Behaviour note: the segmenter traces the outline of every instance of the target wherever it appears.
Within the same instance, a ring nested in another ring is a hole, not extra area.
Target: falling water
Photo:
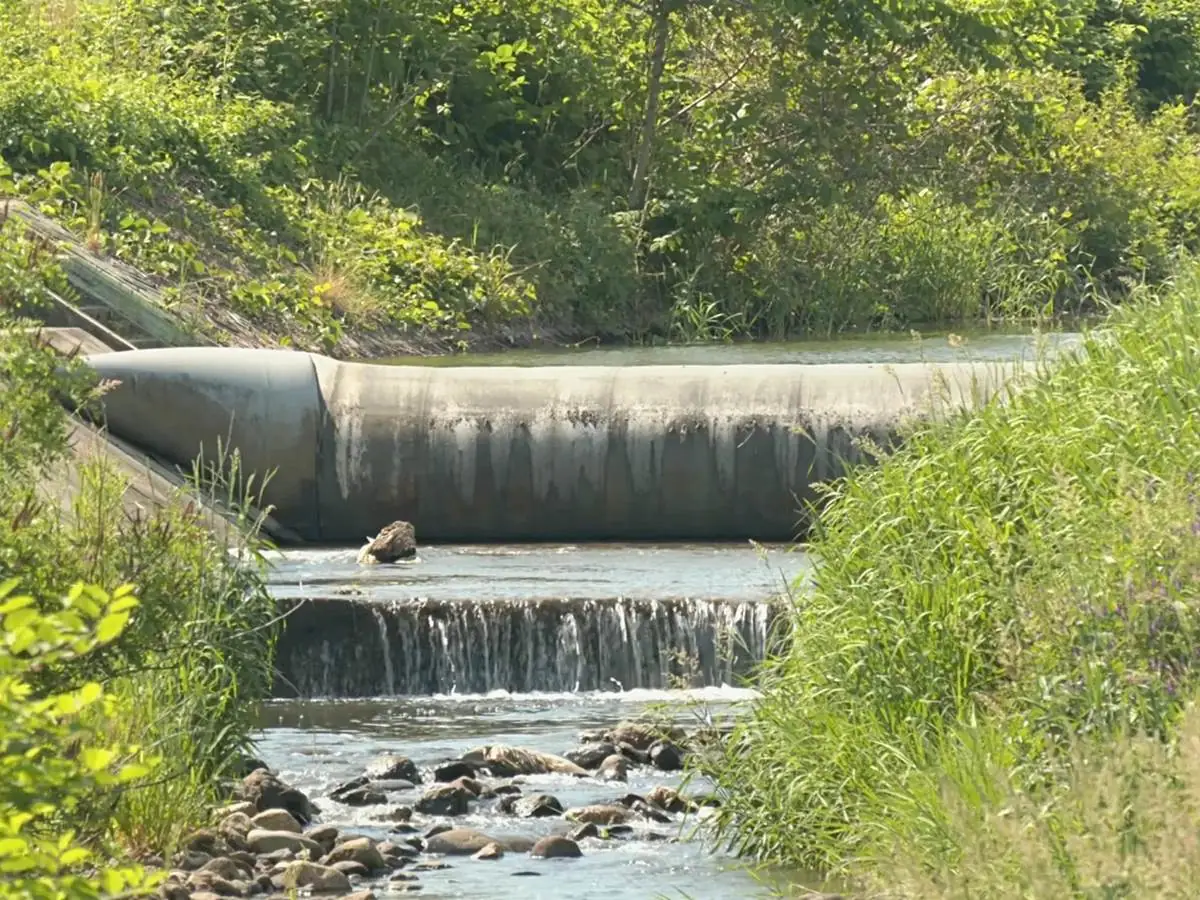
[[[377,608],[372,608],[371,612],[378,626],[380,639],[381,653],[384,669],[384,682],[387,694],[395,694],[395,675],[391,658],[390,645],[386,620],[381,610]]]
[[[329,598],[295,603],[277,648],[278,695],[350,697],[463,693],[602,690],[734,684],[765,654],[776,607],[765,601],[618,598],[467,601],[419,600],[382,603]]]

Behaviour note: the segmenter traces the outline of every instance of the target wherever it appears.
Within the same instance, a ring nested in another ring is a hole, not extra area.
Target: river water
[[[284,605],[298,604],[279,647],[277,698],[265,707],[259,755],[322,806],[324,821],[383,839],[389,824],[375,820],[379,807],[349,808],[328,800],[327,793],[385,753],[409,756],[421,767],[432,767],[482,743],[506,743],[560,754],[578,745],[578,733],[651,712],[687,725],[738,715],[754,697],[743,680],[770,645],[777,614],[796,596],[810,567],[802,551],[788,547],[617,544],[423,547],[415,564],[359,567],[353,547],[295,551],[275,554],[270,588]],[[575,898],[749,898],[769,895],[769,889],[743,866],[672,824],[645,824],[626,840],[583,842],[583,859],[543,861],[512,853],[493,863],[455,857],[444,870],[420,872],[421,896],[433,898]],[[965,343],[944,333],[921,337],[872,336],[793,344],[529,351],[486,356],[399,360],[395,362],[440,365],[598,365],[874,362],[1030,359],[1073,345],[1075,334],[967,333]],[[679,785],[678,775],[632,768],[627,785],[551,776],[528,778],[523,793],[550,792],[567,807],[611,800],[662,784]],[[517,819],[481,806],[453,822],[494,834],[536,836],[569,828],[561,819]],[[388,801],[411,804],[418,794],[401,792]],[[685,789],[701,793],[708,786],[693,782]]]

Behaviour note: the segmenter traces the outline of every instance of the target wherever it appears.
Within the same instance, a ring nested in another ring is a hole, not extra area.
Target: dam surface
[[[847,462],[870,460],[872,448],[891,446],[907,421],[973,405],[995,393],[1012,371],[1006,364],[977,362],[883,364],[475,367],[448,368],[354,364],[300,352],[227,348],[130,350],[88,358],[99,374],[120,384],[104,397],[104,419],[111,433],[167,464],[187,467],[199,455],[216,460],[219,446],[238,450],[243,472],[270,475],[263,500],[281,524],[309,543],[359,543],[396,518],[414,522],[421,542],[791,540],[803,532],[805,511],[817,484],[838,477]]]

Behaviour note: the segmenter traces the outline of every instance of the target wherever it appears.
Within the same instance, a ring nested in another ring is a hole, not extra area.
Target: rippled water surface
[[[579,745],[579,733],[651,712],[669,717],[686,726],[735,716],[755,695],[740,684],[721,683],[684,690],[652,689],[511,693],[494,685],[478,693],[447,691],[356,699],[277,700],[265,708],[259,755],[323,807],[323,821],[383,840],[389,824],[375,819],[381,807],[349,808],[327,799],[330,788],[361,773],[370,761],[384,754],[407,755],[426,769],[484,743],[506,743],[560,754]],[[563,615],[585,605],[632,597],[630,602],[656,604],[668,597],[728,606],[766,601],[807,570],[807,558],[797,549],[743,545],[446,546],[421,548],[419,563],[358,567],[353,549],[309,550],[276,554],[271,589],[282,598],[330,599],[389,608],[435,603],[467,606],[486,619],[492,606],[544,605],[549,600],[567,600]],[[734,898],[768,896],[769,890],[742,865],[693,836],[696,822],[641,823],[627,840],[584,841],[582,860],[538,860],[512,852],[496,863],[450,857],[448,869],[420,873],[422,897],[608,900],[620,898]],[[628,792],[643,793],[660,784],[680,786],[679,775],[632,767],[627,785],[558,776],[528,777],[523,793],[552,793],[567,807],[615,800]],[[538,836],[574,828],[561,818],[521,819],[493,812],[485,802],[467,816],[446,821],[498,835]],[[404,662],[394,655],[403,642],[394,634],[391,658],[374,651],[381,633],[372,625],[337,642],[359,644],[359,654],[338,656],[339,664],[396,669],[388,675],[396,683]],[[690,636],[677,620],[659,639],[687,641]],[[561,650],[542,654],[542,666],[564,666]],[[413,804],[418,792],[389,795],[390,804]],[[597,650],[586,641],[568,659]],[[702,793],[708,786],[693,781],[685,790]],[[426,627],[418,616],[409,620],[414,628]],[[423,818],[421,828],[439,819]]]
[[[687,726],[708,715],[728,716],[749,693],[728,688],[691,692],[633,692],[629,695],[509,695],[376,699],[353,702],[272,703],[265,712],[266,737],[260,746],[261,755],[288,780],[310,793],[324,812],[324,820],[383,840],[388,825],[372,820],[379,808],[348,808],[322,797],[334,786],[360,773],[371,760],[385,753],[408,755],[421,766],[430,766],[484,743],[505,743],[559,753],[577,746],[579,730],[606,726],[654,707],[670,706],[675,719]],[[446,870],[421,873],[422,896],[441,898],[577,898],[591,900],[670,897],[731,898],[768,896],[768,889],[734,860],[688,838],[695,823],[639,824],[634,835],[624,840],[584,842],[582,860],[536,860],[515,852],[494,863],[452,857]],[[627,792],[644,793],[659,784],[679,786],[679,776],[643,769],[631,771],[627,785],[558,776],[528,777],[522,787],[524,793],[551,793],[567,807],[614,800]],[[451,821],[496,836],[566,833],[573,826],[561,819],[520,819],[483,810]],[[393,802],[412,804],[416,792],[389,796]],[[516,877],[517,872],[537,872],[536,877]],[[694,781],[686,787],[694,792],[704,786]],[[422,825],[442,820],[427,818]]]
[[[754,600],[780,593],[796,576],[807,570],[807,558],[793,547],[743,544],[734,545],[654,544],[439,546],[422,547],[417,562],[383,566],[361,566],[356,563],[357,549],[332,549],[291,551],[274,556],[273,591],[279,597],[353,596],[383,601],[417,599],[457,600],[608,599],[612,598]]]

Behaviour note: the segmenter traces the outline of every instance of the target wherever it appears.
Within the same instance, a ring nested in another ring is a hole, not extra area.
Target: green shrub
[[[1200,362],[1200,272],[1188,267],[1167,297],[1145,297],[1048,370],[1022,380],[1012,395],[966,418],[914,428],[903,447],[876,469],[859,471],[831,490],[811,548],[818,561],[812,592],[798,598],[788,626],[788,650],[766,664],[760,678],[764,696],[714,769],[726,793],[725,822],[742,850],[812,866],[832,866],[869,852],[874,841],[901,830],[937,855],[938,804],[921,804],[914,779],[954,768],[947,763],[975,722],[994,729],[989,754],[999,766],[1019,766],[1030,784],[1047,775],[1041,764],[1071,734],[1106,734],[1122,725],[1166,735],[1193,680],[1193,649],[1200,640],[1198,511],[1192,483],[1200,453],[1200,388],[1194,375]]]
[[[128,712],[94,680],[59,693],[38,693],[31,682],[46,669],[75,663],[121,635],[138,603],[127,587],[108,594],[98,588],[76,585],[67,593],[58,609],[41,609],[33,597],[16,593],[17,579],[0,582],[0,762],[5,776],[0,782],[0,898],[50,900],[149,895],[157,881],[139,866],[112,865],[83,840],[71,824],[93,816],[91,809],[109,797],[137,787],[153,769],[155,758],[137,746],[114,744],[106,739],[101,724]]]

